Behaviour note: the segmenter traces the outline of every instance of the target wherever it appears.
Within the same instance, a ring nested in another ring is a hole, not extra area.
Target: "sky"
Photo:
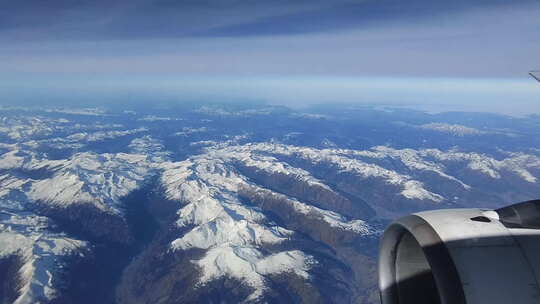
[[[290,105],[301,105],[325,102],[348,102],[397,105],[419,105],[460,110],[491,111],[520,115],[540,112],[540,84],[528,77],[527,71],[540,68],[540,0],[355,0],[178,0],[19,0],[0,3],[0,103],[21,100],[77,99],[110,98],[121,96],[151,96],[173,100],[195,99],[254,100]]]

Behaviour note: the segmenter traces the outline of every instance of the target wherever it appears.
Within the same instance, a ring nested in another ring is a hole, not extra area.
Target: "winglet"
[[[535,79],[539,82],[540,82],[540,71],[531,71],[530,70],[529,75]]]

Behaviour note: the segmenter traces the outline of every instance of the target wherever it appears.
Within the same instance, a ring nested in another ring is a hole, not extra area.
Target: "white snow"
[[[175,136],[187,136],[196,133],[200,133],[207,132],[209,128],[205,127],[198,127],[200,128],[192,127],[183,127],[181,131],[174,133]]]
[[[152,168],[153,164],[148,161],[148,155],[119,153],[113,154],[108,153],[100,154],[88,152],[74,154],[70,159],[57,161],[42,161],[37,164],[38,168],[45,168],[55,172],[51,178],[33,181],[30,189],[27,194],[31,200],[40,201],[62,206],[66,206],[73,203],[90,203],[102,210],[116,213],[120,212],[120,199],[141,186]]]
[[[285,273],[293,273],[308,280],[309,276],[308,271],[312,265],[317,263],[312,256],[307,255],[302,252],[297,250],[280,252],[269,256],[265,256],[258,250],[252,247],[234,246],[223,246],[210,249],[203,258],[194,262],[203,270],[203,274],[198,284],[203,285],[207,282],[224,276],[225,275],[239,280],[247,284],[255,290],[245,301],[254,300],[262,296],[265,289],[266,275]]]
[[[68,114],[73,115],[95,116],[101,116],[105,115],[106,111],[102,109],[96,108],[58,108],[54,109],[45,109],[45,112],[51,112]]]
[[[257,192],[261,193],[262,192],[275,198],[276,198],[292,207],[297,213],[317,218],[332,227],[357,233],[363,235],[368,235],[376,233],[376,231],[364,221],[360,220],[351,220],[349,221],[343,216],[338,213],[316,207],[279,193],[266,189],[254,186]]]
[[[18,178],[9,174],[0,175],[0,199],[7,200],[12,193],[13,192],[20,192],[27,188],[25,187],[31,183],[31,179]]]
[[[298,269],[298,273],[307,276],[301,269],[307,269],[308,265],[303,262],[308,257],[299,252],[288,256],[281,253],[272,259],[278,259],[283,266],[273,269],[267,266],[266,258],[257,248],[261,245],[279,243],[288,239],[292,231],[270,224],[260,224],[266,220],[264,215],[255,209],[242,204],[235,193],[238,189],[238,184],[247,182],[215,155],[208,156],[202,155],[183,162],[166,164],[162,179],[167,197],[184,203],[178,214],[177,225],[181,227],[197,226],[171,243],[172,250],[183,250],[191,248],[199,248],[208,250],[203,258],[193,262],[202,268],[203,274],[198,283],[202,285],[214,279],[224,276],[234,277],[253,287],[254,291],[250,298],[256,298],[262,295],[265,284],[264,275]],[[261,269],[258,273],[257,265],[261,265]],[[297,267],[300,263],[303,267]]]
[[[529,170],[540,170],[540,157],[522,153],[508,153],[508,157],[502,160],[498,160],[485,154],[450,151],[444,152],[437,149],[427,149],[419,151],[420,155],[434,158],[439,161],[456,162],[460,162],[467,163],[467,168],[473,171],[477,171],[493,179],[500,179],[503,173],[511,173],[530,183],[534,183],[538,181],[538,177],[532,174]]]
[[[336,229],[346,230],[363,235],[371,234],[376,231],[362,220],[346,220],[341,214],[321,209],[252,184],[248,179],[237,171],[235,166],[239,162],[246,166],[272,174],[288,175],[313,187],[323,187],[328,190],[332,189],[305,170],[293,167],[273,157],[263,155],[251,145],[237,146],[220,145],[207,149],[205,154],[198,155],[181,162],[171,163],[163,163],[161,182],[167,198],[182,203],[176,223],[179,227],[187,227],[191,229],[171,243],[172,250],[187,250],[191,248],[198,248],[208,250],[202,259],[193,261],[203,272],[199,282],[202,285],[214,279],[226,276],[235,278],[255,288],[249,299],[255,299],[264,293],[267,275],[289,272],[308,278],[308,270],[315,261],[312,257],[300,251],[286,251],[276,252],[269,256],[264,256],[259,249],[261,245],[281,243],[293,236],[293,232],[277,225],[268,219],[258,208],[243,203],[238,196],[238,192],[241,187],[251,187],[282,198],[285,203],[289,204],[300,214],[316,218]]]
[[[27,156],[22,152],[18,150],[14,150],[9,152],[8,152],[0,156],[0,169],[9,169],[18,168],[22,166],[27,158]]]
[[[426,189],[422,188],[422,183],[418,181],[413,180],[411,176],[387,169],[375,164],[366,162],[353,157],[358,155],[357,151],[338,149],[319,149],[304,147],[299,147],[287,145],[262,143],[264,144],[246,145],[250,150],[261,151],[295,157],[306,160],[313,164],[317,164],[321,163],[334,166],[341,172],[350,172],[356,174],[360,178],[364,179],[371,178],[378,178],[389,184],[397,185],[403,187],[402,195],[409,199],[427,199],[436,202],[441,202],[443,197]],[[366,155],[373,155],[377,156],[376,152],[370,152]]]
[[[12,139],[18,141],[30,138],[36,136],[49,136],[61,128],[58,124],[62,125],[63,123],[53,119],[36,116],[12,116],[8,117],[0,117],[0,132]]]
[[[148,131],[148,129],[144,128],[136,128],[138,129],[118,131],[120,130],[108,131],[102,131],[90,133],[85,132],[77,133],[71,135],[66,138],[67,141],[86,142],[96,142],[116,138]]]
[[[439,175],[444,178],[458,182],[465,189],[470,189],[470,185],[466,184],[456,177],[448,173],[445,164],[462,163],[470,170],[479,172],[495,179],[501,178],[501,174],[513,174],[526,181],[532,183],[537,182],[538,178],[530,170],[540,170],[540,157],[535,155],[520,153],[508,153],[508,157],[501,160],[496,159],[487,155],[473,152],[443,151],[436,149],[423,149],[419,150],[409,149],[395,149],[388,147],[380,146],[364,151],[340,149],[318,149],[270,143],[261,143],[238,147],[243,150],[262,151],[277,155],[284,155],[303,159],[315,164],[321,163],[332,164],[345,172],[353,172],[364,178],[374,177],[383,179],[392,184],[401,185],[406,190],[414,184],[407,181],[414,181],[410,175],[387,169],[373,162],[378,159],[392,158],[398,160],[412,171],[430,171]],[[423,189],[430,192],[429,197],[437,199],[439,194]],[[410,195],[411,191],[406,191],[410,196],[422,199],[425,195]]]
[[[19,271],[19,276],[23,283],[19,287],[19,295],[13,304],[47,303],[56,296],[56,287],[52,278],[60,273],[64,265],[64,257],[76,254],[81,255],[87,243],[76,239],[70,238],[62,234],[49,232],[50,223],[47,218],[23,212],[17,214],[0,210],[0,259],[15,255],[22,259],[23,264]]]
[[[169,156],[163,150],[161,143],[147,136],[133,140],[129,146],[130,153],[107,153],[99,154],[91,152],[76,153],[67,159],[49,160],[44,155],[21,149],[21,145],[9,145],[2,147],[9,151],[0,156],[0,169],[5,170],[0,176],[0,258],[16,255],[22,259],[23,264],[19,271],[22,282],[19,292],[19,296],[15,303],[19,304],[36,303],[47,303],[56,296],[57,292],[55,284],[59,282],[65,262],[65,258],[74,254],[82,254],[87,246],[85,242],[67,236],[61,233],[53,233],[53,225],[48,218],[36,215],[23,210],[36,201],[63,207],[83,202],[92,204],[105,212],[122,215],[120,199],[142,185],[148,176],[157,172],[158,167]],[[41,177],[37,174],[27,178],[25,174],[35,170],[49,172]]]
[[[436,131],[462,137],[469,135],[481,135],[489,133],[484,131],[473,128],[457,124],[439,123],[430,123],[428,124],[424,124],[418,127],[424,129]]]
[[[140,121],[152,122],[161,121],[168,121],[181,120],[183,119],[177,118],[165,117],[161,117],[153,115],[148,115],[138,119]]]
[[[23,195],[27,201],[39,201],[57,206],[64,207],[76,203],[89,203],[102,210],[110,213],[121,214],[120,200],[134,190],[142,186],[148,177],[156,172],[159,165],[167,159],[168,155],[163,149],[162,145],[150,137],[146,136],[132,141],[129,147],[134,153],[107,153],[99,154],[91,152],[76,153],[67,159],[53,160],[44,159],[32,154],[28,154],[20,156],[17,151],[12,151],[5,154],[0,158],[0,166],[30,170],[44,170],[53,175],[49,178],[37,179],[25,178],[10,174],[0,175],[0,198],[7,199],[18,194]]]
[[[440,202],[445,199],[440,195],[426,190],[422,182],[416,181],[411,180],[404,183],[404,190],[400,193],[407,198],[411,199],[430,200],[436,202]]]
[[[207,115],[220,116],[244,116],[265,115],[269,115],[273,113],[275,109],[270,107],[271,108],[250,109],[237,111],[230,111],[222,108],[210,106],[203,106],[198,109],[194,111],[198,113],[202,113]]]

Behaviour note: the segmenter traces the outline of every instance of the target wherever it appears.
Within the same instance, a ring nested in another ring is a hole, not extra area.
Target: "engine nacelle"
[[[436,303],[449,304],[527,304],[540,303],[540,199],[517,204],[496,210],[476,209],[453,209],[421,212],[397,220],[386,229],[381,242],[379,262],[379,283],[382,304],[432,304]]]

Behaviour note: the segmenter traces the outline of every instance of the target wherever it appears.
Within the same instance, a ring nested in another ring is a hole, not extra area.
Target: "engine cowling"
[[[477,209],[453,209],[421,212],[396,220],[386,230],[381,241],[379,260],[379,284],[382,304],[422,304],[426,303],[457,304],[525,304],[540,303],[540,200],[521,203],[495,210]]]

